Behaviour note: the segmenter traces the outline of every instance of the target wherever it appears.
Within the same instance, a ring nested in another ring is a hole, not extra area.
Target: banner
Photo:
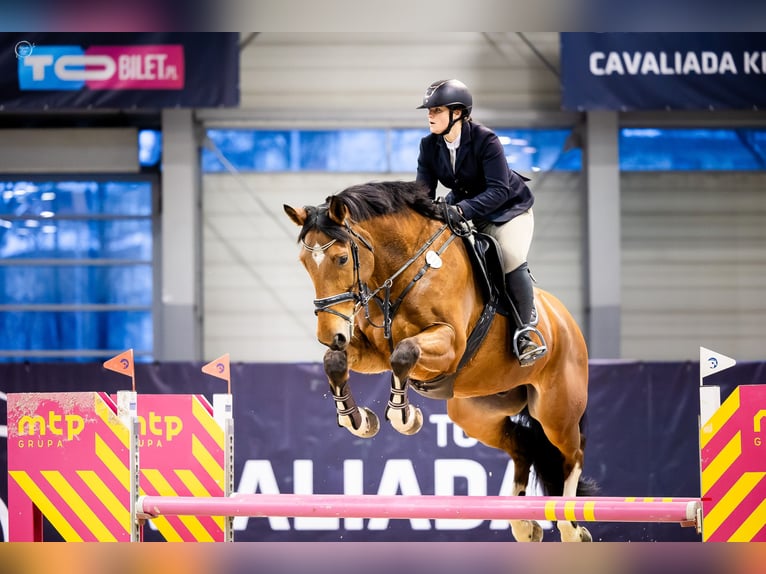
[[[423,410],[424,426],[415,436],[402,436],[383,420],[377,436],[362,441],[337,425],[334,405],[322,364],[256,364],[238,363],[231,365],[235,438],[234,486],[237,493],[506,495],[512,490],[514,468],[508,456],[469,437],[446,416],[446,402],[427,399],[412,393],[409,399]],[[591,363],[586,431],[587,439],[584,474],[599,483],[602,496],[633,496],[694,497],[700,495],[697,362],[618,362]],[[507,542],[513,540],[506,520],[465,520],[239,517],[234,520],[234,540],[266,542],[309,541]],[[7,449],[6,394],[24,392],[100,392],[112,394],[125,388],[123,379],[105,371],[100,363],[24,364],[0,364],[0,474],[5,474]],[[137,363],[135,369],[138,395],[191,393],[209,396],[221,392],[221,380],[202,374],[198,363]],[[591,523],[587,526],[597,541],[699,541],[697,531],[674,524]],[[358,403],[382,415],[389,396],[389,374],[351,376],[350,383]],[[766,363],[744,362],[715,376],[725,398],[736,385],[760,383],[766,376]],[[7,539],[7,522],[3,521],[7,494],[6,481],[0,481],[0,540]],[[30,445],[41,458],[58,445]],[[551,522],[544,522],[545,540],[558,540]],[[154,540],[157,533],[146,529],[146,538]],[[47,529],[46,539],[55,540],[55,533]]]
[[[238,33],[0,33],[0,107],[7,109],[39,109],[106,108],[114,109],[237,106],[239,102],[239,60]]]
[[[561,51],[562,105],[567,110],[609,109],[613,110],[720,109],[758,109],[766,106],[766,33],[561,33]]]

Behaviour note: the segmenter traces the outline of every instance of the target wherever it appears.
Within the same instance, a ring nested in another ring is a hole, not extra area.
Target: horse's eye
[[[343,255],[338,258],[338,264],[342,266],[346,264],[348,261],[348,257],[347,255]]]

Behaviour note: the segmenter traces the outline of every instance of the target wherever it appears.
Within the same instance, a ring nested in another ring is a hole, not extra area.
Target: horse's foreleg
[[[386,418],[398,432],[407,435],[415,434],[423,427],[423,417],[421,410],[409,403],[407,395],[408,383],[414,370],[420,379],[428,379],[443,373],[450,367],[454,358],[454,330],[448,324],[437,324],[412,337],[404,339],[395,347],[390,359],[392,372],[391,391],[385,414]]]
[[[390,396],[385,413],[385,417],[398,432],[407,435],[415,434],[422,428],[423,418],[421,410],[409,403],[407,395],[408,376],[420,355],[420,350],[411,339],[405,339],[397,347],[391,357],[392,373]]]
[[[353,435],[365,438],[375,437],[379,429],[379,421],[377,415],[365,407],[358,407],[348,385],[349,376],[347,354],[343,351],[328,349],[324,356],[324,367],[336,407],[338,425],[347,428]]]

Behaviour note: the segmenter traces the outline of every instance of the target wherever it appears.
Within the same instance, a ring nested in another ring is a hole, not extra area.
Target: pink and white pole
[[[436,519],[567,520],[590,522],[636,522],[673,523],[700,528],[701,503],[699,498],[621,498],[617,497],[571,498],[534,496],[516,497],[488,496],[482,497],[425,495],[421,496],[256,494],[236,494],[230,497],[216,497],[208,498],[143,496],[138,499],[136,509],[139,518],[153,518],[159,516],[185,516],[316,517],[413,519],[419,518]]]

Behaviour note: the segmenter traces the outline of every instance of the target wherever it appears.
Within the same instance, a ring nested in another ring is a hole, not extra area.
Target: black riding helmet
[[[457,120],[454,116],[453,110],[461,108],[463,109],[462,119],[467,119],[470,115],[472,108],[472,96],[466,85],[460,81],[455,79],[435,81],[428,87],[424,95],[422,104],[416,109],[424,109],[442,106],[447,107],[450,111],[450,120],[446,130],[440,135],[447,135]]]
[[[461,107],[465,109],[465,117],[469,116],[472,109],[472,96],[466,85],[460,81],[455,79],[435,81],[428,87],[424,95],[422,104],[416,109],[430,108],[440,106],[445,106],[453,109],[457,107]]]

